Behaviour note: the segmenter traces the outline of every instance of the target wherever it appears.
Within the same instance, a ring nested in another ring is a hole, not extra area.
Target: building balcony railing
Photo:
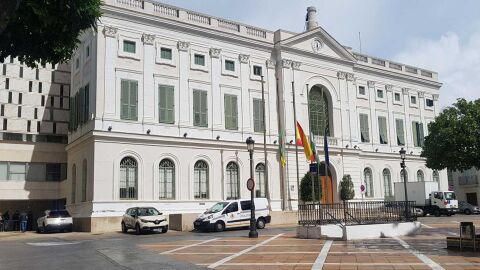
[[[324,145],[324,136],[322,136],[314,135],[314,141],[316,146],[319,147],[321,146],[322,148]],[[335,137],[327,137],[328,145],[331,146],[339,146],[339,143],[340,139]]]

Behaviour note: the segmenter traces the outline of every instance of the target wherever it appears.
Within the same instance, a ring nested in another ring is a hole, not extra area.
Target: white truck
[[[452,191],[441,191],[437,182],[431,181],[424,182],[407,182],[407,192],[408,200],[416,202],[415,207],[419,208],[423,210],[423,216],[429,214],[437,216],[445,215],[450,216],[458,212],[458,201],[454,192]],[[403,182],[394,183],[395,197],[394,195],[395,201],[405,201],[405,191]]]

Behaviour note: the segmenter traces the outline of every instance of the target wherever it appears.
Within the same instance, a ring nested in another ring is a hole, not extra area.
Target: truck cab
[[[432,210],[431,212],[436,216],[443,214],[450,215],[458,212],[458,201],[456,195],[453,191],[432,191],[429,196],[430,204]]]

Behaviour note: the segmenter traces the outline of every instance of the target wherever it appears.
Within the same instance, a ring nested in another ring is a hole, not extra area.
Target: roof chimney
[[[307,8],[306,21],[306,31],[309,31],[319,26],[316,18],[316,13],[317,11],[315,7],[312,6]]]

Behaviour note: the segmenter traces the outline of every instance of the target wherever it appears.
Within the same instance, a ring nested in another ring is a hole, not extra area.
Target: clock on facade
[[[312,42],[312,48],[315,53],[316,53],[320,52],[321,48],[322,50],[323,44],[320,40],[316,39],[315,38]]]

